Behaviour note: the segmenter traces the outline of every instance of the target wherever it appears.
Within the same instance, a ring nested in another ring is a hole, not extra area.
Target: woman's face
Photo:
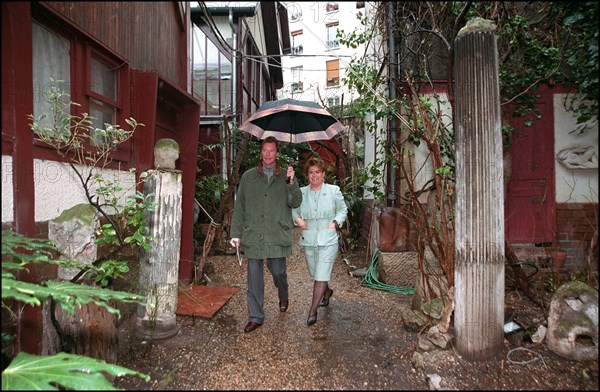
[[[308,172],[308,177],[310,182],[313,187],[321,185],[324,179],[325,173],[320,167],[316,166],[310,166]]]

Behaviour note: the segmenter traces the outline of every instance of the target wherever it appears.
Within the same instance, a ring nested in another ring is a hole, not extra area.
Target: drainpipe
[[[237,109],[237,100],[236,95],[237,87],[236,83],[237,83],[237,38],[236,28],[233,20],[233,9],[229,7],[229,23],[232,30],[232,42],[233,46],[232,61],[232,115],[234,119],[236,117]]]
[[[236,27],[233,20],[233,10],[230,6],[229,11],[229,22],[232,32],[232,44],[233,48],[232,59],[231,81],[232,91],[232,96],[231,109],[232,119],[235,119],[237,124],[237,116],[236,118],[237,110],[237,44],[237,38]],[[222,154],[223,159],[222,165],[224,172],[228,166],[227,165],[226,158],[229,154]]]
[[[392,102],[396,99],[396,79],[398,68],[395,44],[395,28],[394,24],[395,6],[395,2],[388,2],[388,7],[389,57],[389,97]],[[388,205],[394,207],[396,200],[396,171],[392,163],[388,163],[388,180],[390,192],[388,190]],[[388,145],[391,146],[397,143],[397,119],[394,115],[388,122],[389,129],[388,132]]]

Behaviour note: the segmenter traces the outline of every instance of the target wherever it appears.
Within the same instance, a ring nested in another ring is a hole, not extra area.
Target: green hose
[[[391,285],[386,284],[381,282],[377,279],[377,270],[378,258],[379,250],[376,250],[372,257],[371,264],[361,282],[361,286],[364,286],[379,290],[387,291],[392,293],[404,295],[414,295],[414,288],[410,287],[402,287]]]

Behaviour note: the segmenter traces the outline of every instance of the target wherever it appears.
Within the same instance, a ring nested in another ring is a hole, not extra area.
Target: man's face
[[[264,143],[262,146],[261,153],[263,165],[267,166],[271,166],[275,163],[277,155],[276,143]]]

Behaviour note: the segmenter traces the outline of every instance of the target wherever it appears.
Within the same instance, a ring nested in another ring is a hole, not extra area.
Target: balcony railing
[[[301,45],[297,45],[299,46],[292,47],[291,53],[293,54],[291,55],[299,55],[303,54],[303,46]]]
[[[332,49],[339,48],[339,41],[337,40],[328,40],[327,42],[326,40],[327,49]]]
[[[297,12],[292,14],[291,14],[289,18],[291,22],[292,21],[297,21],[301,19],[302,17],[302,12]]]
[[[292,92],[303,91],[303,82],[294,82],[291,84],[291,88]]]
[[[332,87],[339,86],[339,77],[334,77],[336,78],[331,78],[327,79],[326,87]]]

